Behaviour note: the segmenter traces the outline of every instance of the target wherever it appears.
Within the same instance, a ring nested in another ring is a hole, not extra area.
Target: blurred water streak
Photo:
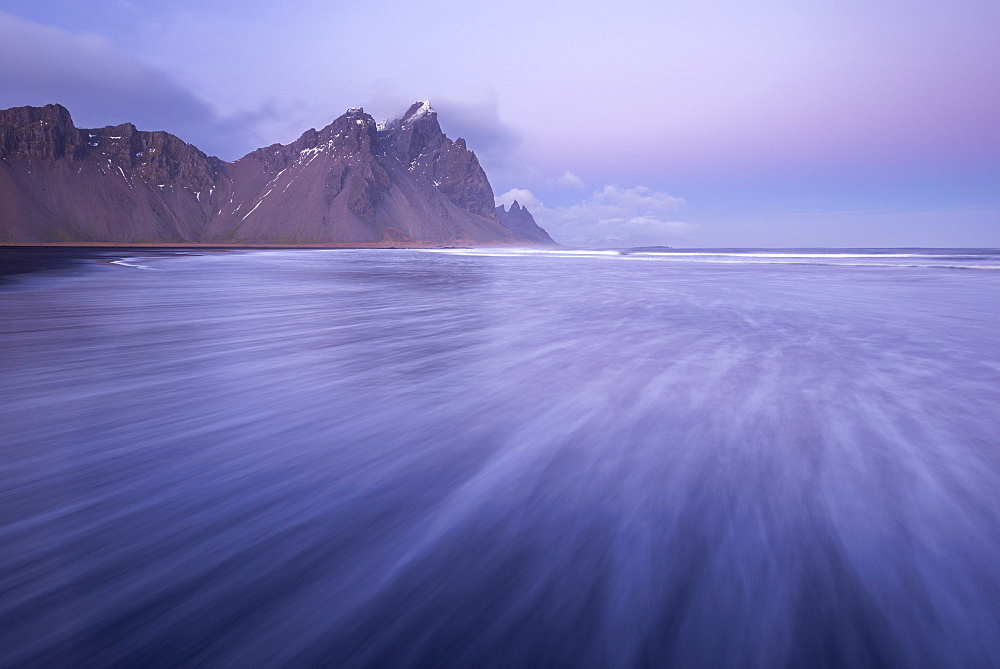
[[[76,270],[24,275],[0,288],[0,515],[0,666],[281,666],[1000,666],[1000,271],[996,254],[973,250],[944,254],[702,254],[367,250],[219,252],[107,256]]]

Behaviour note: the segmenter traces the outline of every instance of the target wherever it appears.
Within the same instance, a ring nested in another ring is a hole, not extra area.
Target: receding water
[[[1000,268],[997,252],[971,250],[637,253],[411,251],[90,252],[84,263],[13,277],[0,287],[0,667],[127,666],[783,667],[983,667],[1000,665]]]

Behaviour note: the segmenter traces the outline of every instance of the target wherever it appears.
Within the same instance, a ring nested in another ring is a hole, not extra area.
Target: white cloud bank
[[[546,181],[548,185],[574,190],[581,190],[585,188],[584,182],[575,174],[569,171],[565,171],[564,174],[559,177],[552,179],[547,179]]]
[[[674,219],[671,213],[684,206],[685,201],[666,192],[653,190],[644,186],[625,188],[608,184],[580,203],[561,207],[547,208],[530,190],[514,188],[497,197],[495,202],[509,207],[515,201],[528,208],[539,224],[558,242],[573,246],[626,246],[669,245],[683,238],[694,228],[692,224]]]

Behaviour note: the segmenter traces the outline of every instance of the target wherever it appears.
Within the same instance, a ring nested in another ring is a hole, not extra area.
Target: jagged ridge
[[[508,212],[503,205],[495,207],[495,213],[498,221],[506,227],[528,241],[540,244],[556,244],[544,229],[538,226],[528,209],[519,205],[518,201],[514,200]]]
[[[492,188],[474,153],[460,140],[446,138],[429,103],[417,102],[401,117],[380,126],[363,109],[352,109],[321,130],[310,129],[289,145],[277,144],[256,150],[231,163],[209,156],[169,133],[138,131],[131,123],[91,130],[75,128],[68,111],[59,105],[0,110],[0,242],[33,243],[60,242],[277,244],[500,244],[553,243],[539,227],[495,209]]]

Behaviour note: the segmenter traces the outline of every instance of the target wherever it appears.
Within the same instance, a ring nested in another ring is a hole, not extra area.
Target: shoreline
[[[176,248],[231,249],[353,249],[357,248],[388,249],[413,249],[436,248],[443,249],[466,248],[515,247],[520,245],[499,244],[484,246],[474,244],[460,245],[451,245],[427,243],[404,244],[389,242],[308,244],[241,244],[174,242],[137,242],[133,243],[105,242],[0,242],[0,249],[9,248],[98,248],[119,249],[138,248],[136,249],[153,248],[165,249]]]
[[[73,242],[23,243],[0,242],[0,285],[7,284],[12,276],[52,270],[70,270],[89,261],[99,261],[111,255],[122,257],[135,254],[164,255],[174,251],[223,252],[245,250],[370,250],[457,249],[490,248],[474,245],[415,244],[403,246],[397,243],[385,242],[376,243],[291,245],[271,244],[248,245],[196,243],[162,243],[158,242],[132,243]],[[502,248],[509,248],[514,245],[507,245]]]

